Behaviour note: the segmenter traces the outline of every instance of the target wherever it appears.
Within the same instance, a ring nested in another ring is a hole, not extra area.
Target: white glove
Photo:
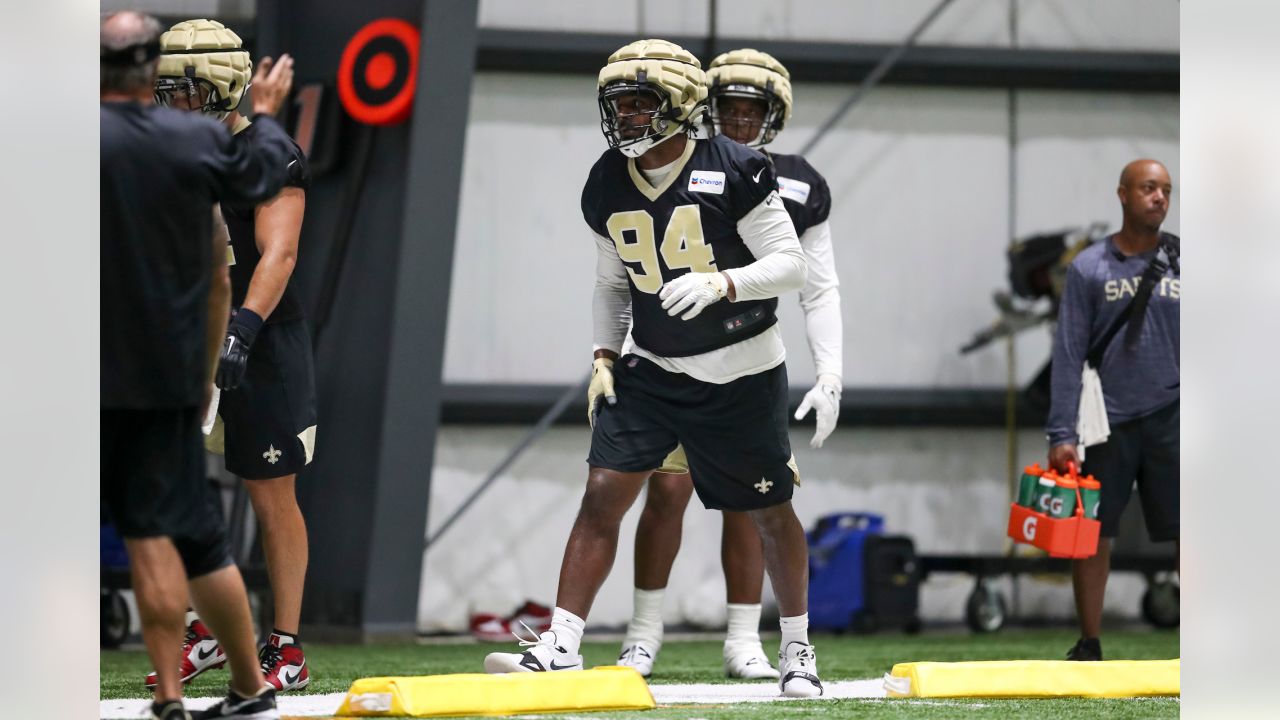
[[[588,415],[589,423],[593,428],[596,404],[599,398],[603,395],[610,406],[615,405],[617,400],[614,388],[614,380],[612,372],[613,359],[603,358],[594,359],[592,367],[592,375],[588,390]]]
[[[658,294],[662,302],[662,308],[666,310],[671,317],[689,309],[680,319],[689,320],[701,313],[703,309],[725,297],[728,290],[728,282],[725,276],[719,272],[705,273],[692,272],[681,276],[664,285]]]
[[[811,408],[816,410],[817,427],[810,444],[812,448],[821,448],[824,442],[834,429],[838,418],[842,388],[841,378],[830,374],[823,374],[817,377],[817,383],[804,397],[794,416],[796,420],[803,420]]]

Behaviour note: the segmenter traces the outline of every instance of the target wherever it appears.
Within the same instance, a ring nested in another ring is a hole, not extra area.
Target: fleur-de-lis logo
[[[268,450],[263,453],[262,457],[267,460],[271,464],[276,464],[282,454],[282,451],[275,449],[273,445],[270,445]]]
[[[753,486],[762,494],[766,494],[770,489],[774,483],[766,479],[762,479],[759,483],[757,483]]]

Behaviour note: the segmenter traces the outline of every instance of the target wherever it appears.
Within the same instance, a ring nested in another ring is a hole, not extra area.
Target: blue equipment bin
[[[855,613],[865,607],[866,591],[864,580],[864,546],[868,537],[883,533],[884,517],[878,514],[855,512],[845,512],[828,515],[819,519],[813,530],[807,533],[809,548],[809,620],[811,628],[826,630],[844,630],[850,627]]]
[[[100,567],[114,569],[129,569],[129,562],[127,551],[123,541],[118,534],[113,526],[109,524],[101,524],[100,529]]]

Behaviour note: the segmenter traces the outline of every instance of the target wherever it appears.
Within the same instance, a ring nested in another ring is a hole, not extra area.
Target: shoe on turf
[[[1067,653],[1067,660],[1074,661],[1101,661],[1103,658],[1100,640],[1097,638],[1086,639],[1081,637],[1074,646]]]
[[[511,629],[520,626],[529,627],[536,635],[550,630],[553,618],[554,609],[527,599],[523,605],[506,618],[507,624]]]
[[[731,678],[754,680],[767,679],[775,680],[779,678],[779,671],[773,667],[763,649],[762,644],[758,640],[753,643],[746,644],[724,645],[724,668],[726,677]]]
[[[225,665],[227,657],[204,623],[197,619],[188,625],[183,645],[180,669],[180,679],[184,685],[207,670],[220,668]],[[153,671],[146,676],[144,682],[147,689],[154,689],[157,683],[157,674]]]
[[[282,642],[279,636],[273,633],[266,644],[259,650],[259,659],[265,681],[277,691],[281,692],[304,689],[309,683],[309,672],[302,649],[299,644]]]
[[[475,639],[487,642],[507,642],[511,634],[510,625],[507,619],[491,613],[478,613],[472,615],[470,619],[470,632]]]
[[[148,717],[152,720],[191,720],[191,716],[186,711],[181,700],[171,700],[162,702],[153,702],[150,708],[151,713]]]
[[[822,696],[823,687],[817,673],[816,656],[812,645],[792,640],[780,654],[779,670],[780,674],[779,683],[781,694],[786,697],[804,698]]]
[[[484,668],[487,673],[494,674],[516,672],[534,672],[583,670],[582,656],[570,654],[564,647],[557,644],[556,634],[551,630],[536,636],[536,640],[520,639],[520,646],[530,648],[520,653],[489,653],[484,660]]]
[[[232,689],[225,698],[207,709],[192,716],[193,720],[216,720],[221,719],[246,720],[279,720],[280,717],[276,702],[276,692],[274,688],[267,686],[256,697],[246,698],[241,696]]]
[[[651,676],[656,657],[661,647],[661,643],[648,640],[626,638],[623,643],[616,665],[634,668],[643,677],[647,678]]]

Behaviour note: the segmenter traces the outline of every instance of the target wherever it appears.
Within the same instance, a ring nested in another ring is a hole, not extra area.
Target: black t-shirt
[[[238,308],[243,304],[250,282],[261,256],[256,243],[255,220],[255,203],[224,203],[221,208],[229,230],[232,263],[229,268],[232,290],[232,306]],[[284,186],[309,189],[311,182],[310,168],[305,155],[297,145],[291,141],[290,146],[291,153],[286,163],[287,179]],[[291,277],[276,307],[266,319],[268,323],[299,319],[305,316]],[[259,124],[254,122],[235,136],[237,144],[249,144],[257,141]]]
[[[206,372],[205,337],[212,250],[211,206],[215,202],[259,202],[275,195],[284,181],[289,138],[274,121],[267,121],[254,144],[236,144],[228,130],[217,122],[199,115],[130,102],[103,102],[100,113],[100,260],[101,286],[100,399],[103,408],[144,408],[189,407],[200,404]]]
[[[763,155],[720,135],[709,140],[693,141],[659,189],[650,186],[632,160],[611,148],[593,166],[583,191],[582,210],[587,224],[599,235],[613,240],[628,271],[633,317],[632,338],[641,347],[663,357],[683,357],[705,353],[755,336],[775,324],[776,299],[732,303],[723,298],[689,321],[667,315],[657,294],[662,284],[689,272],[714,272],[748,265],[756,260],[737,232],[737,222],[769,196],[777,187],[772,168]]]
[[[829,187],[821,174],[801,155],[787,155],[768,153],[767,157],[772,161],[777,178],[779,193],[799,235],[827,220],[830,214],[831,198]]]

